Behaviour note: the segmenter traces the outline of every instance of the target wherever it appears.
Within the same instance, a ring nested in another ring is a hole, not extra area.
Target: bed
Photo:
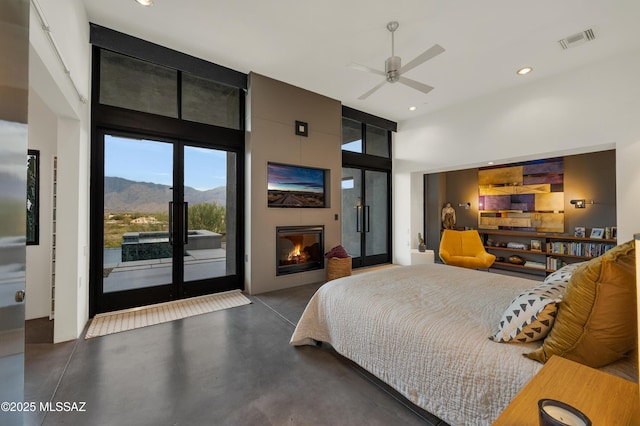
[[[542,368],[542,364],[522,355],[541,346],[540,341],[527,343],[500,343],[490,340],[506,308],[518,294],[537,285],[539,281],[437,264],[393,267],[334,280],[323,285],[310,300],[291,338],[291,345],[306,345],[324,342],[331,344],[338,353],[353,361],[395,389],[413,403],[452,425],[489,425],[504,409],[524,385]],[[628,362],[619,369],[619,376],[633,377],[632,362]]]

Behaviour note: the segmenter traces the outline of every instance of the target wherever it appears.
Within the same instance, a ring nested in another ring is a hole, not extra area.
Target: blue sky
[[[173,160],[173,147],[171,143],[125,138],[105,135],[105,176],[119,177],[134,181],[157,183],[172,186]],[[186,146],[184,155],[185,159],[185,173],[184,184],[199,190],[204,190],[226,185],[226,161],[227,153],[222,151]]]

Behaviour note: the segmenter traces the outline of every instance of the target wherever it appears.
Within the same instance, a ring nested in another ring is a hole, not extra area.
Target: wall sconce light
[[[463,203],[459,203],[458,206],[459,207],[463,207],[466,209],[464,210],[469,210],[471,207],[471,203],[469,202],[465,203],[467,204]]]
[[[586,206],[586,204],[596,204],[594,200],[587,201],[584,199],[573,199],[575,200],[570,200],[570,203],[574,205],[576,209],[577,208],[585,208]]]
[[[308,136],[308,123],[295,120],[295,124],[296,128],[295,129],[295,134],[298,135],[306,137]]]

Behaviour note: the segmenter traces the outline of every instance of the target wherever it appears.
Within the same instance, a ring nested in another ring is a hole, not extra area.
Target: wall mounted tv
[[[323,208],[327,206],[326,180],[327,174],[327,170],[309,167],[274,163],[269,162],[267,169],[268,193],[268,206],[276,208]]]

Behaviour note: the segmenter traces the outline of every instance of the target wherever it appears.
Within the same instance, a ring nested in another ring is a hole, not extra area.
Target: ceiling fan
[[[415,58],[405,65],[401,67],[401,58],[394,55],[394,33],[398,28],[400,24],[396,21],[392,21],[387,24],[387,29],[391,32],[392,38],[392,49],[391,56],[385,60],[385,72],[364,65],[356,64],[350,64],[349,66],[355,69],[386,77],[383,81],[359,97],[358,100],[364,100],[387,83],[392,83],[399,82],[426,94],[433,90],[433,87],[402,76],[402,74],[420,65],[445,51],[440,45],[436,44]]]

